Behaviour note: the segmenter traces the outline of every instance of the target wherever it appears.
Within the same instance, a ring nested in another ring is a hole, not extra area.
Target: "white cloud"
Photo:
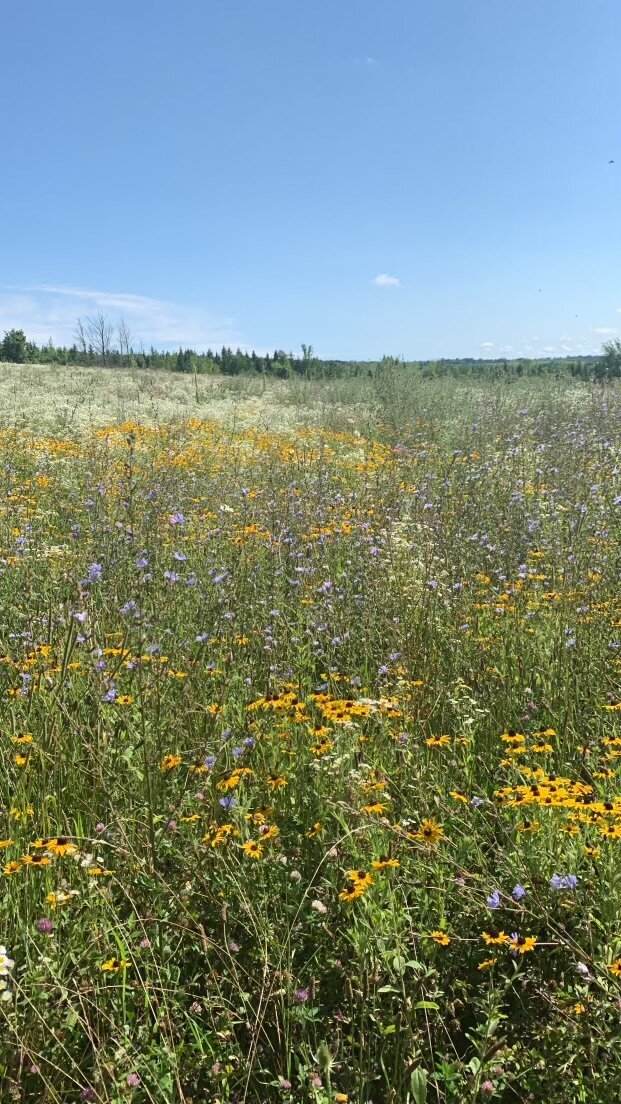
[[[595,327],[593,331],[595,333],[602,336],[614,336],[618,333],[617,328],[613,327]]]
[[[490,342],[484,342],[480,345],[481,349],[490,349],[494,348],[494,343]]]
[[[543,347],[543,351],[547,353],[554,353],[555,351],[555,347],[550,345]]]
[[[380,273],[371,281],[375,286],[382,287],[400,287],[400,279],[386,273]]]
[[[141,342],[146,346],[167,347],[190,346],[200,350],[228,345],[246,347],[235,330],[233,319],[216,317],[208,309],[129,293],[89,289],[68,285],[44,285],[19,288],[0,287],[0,333],[10,328],[22,328],[31,340],[41,343],[51,338],[57,344],[72,345],[76,319],[101,311],[115,324],[123,315],[131,332],[134,347],[139,347]]]

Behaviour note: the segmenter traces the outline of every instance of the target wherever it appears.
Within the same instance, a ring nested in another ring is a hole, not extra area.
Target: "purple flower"
[[[470,801],[470,805],[475,808],[478,808],[485,804],[485,799],[474,795]]]
[[[82,1090],[80,1097],[81,1100],[87,1102],[91,1102],[96,1100],[96,1094],[94,1089],[88,1086]]]
[[[195,638],[195,642],[201,644],[205,643],[209,638],[209,633],[199,633]]]
[[[136,1087],[142,1082],[138,1074],[134,1072],[127,1075],[126,1082],[129,1087]]]
[[[207,769],[211,769],[215,766],[216,760],[216,755],[210,755],[204,758],[204,765]]]
[[[226,796],[219,799],[219,803],[221,807],[228,810],[234,808],[236,804],[236,799],[231,796]]]
[[[102,697],[102,701],[105,703],[111,703],[115,701],[117,696],[117,691],[115,685],[111,684],[109,688],[106,692]]]
[[[486,903],[488,908],[492,909],[496,909],[501,907],[501,899],[500,894],[498,890],[494,890],[490,896],[487,899]]]
[[[89,568],[86,583],[91,584],[100,580],[102,576],[103,569],[101,564],[96,563],[92,563]]]
[[[47,917],[42,917],[37,922],[37,930],[42,934],[50,935],[53,932],[54,928],[53,922]]]
[[[514,887],[512,891],[512,898],[517,902],[521,901],[525,897],[526,893],[525,889],[522,885],[518,883]]]
[[[554,874],[549,883],[550,887],[555,890],[572,890],[576,889],[579,879],[576,875],[570,874],[564,875]]]
[[[180,581],[181,576],[177,572],[171,571],[164,571],[164,579],[171,583],[175,583]]]
[[[310,994],[308,988],[299,988],[294,991],[293,996],[294,1002],[298,1004],[306,1003],[309,999]]]
[[[149,562],[146,554],[142,554],[136,562],[136,566],[140,569],[144,569],[148,566]]]
[[[186,523],[186,519],[182,512],[175,512],[170,516],[169,520],[171,525],[178,525]]]

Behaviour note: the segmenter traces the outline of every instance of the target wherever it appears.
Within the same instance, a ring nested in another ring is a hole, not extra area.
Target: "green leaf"
[[[440,1006],[436,1003],[432,1001],[425,1000],[421,1000],[414,1005],[414,1010],[424,1010],[439,1011]]]
[[[410,1081],[412,1096],[415,1104],[426,1104],[427,1096],[427,1074],[425,1070],[419,1067],[411,1073]]]

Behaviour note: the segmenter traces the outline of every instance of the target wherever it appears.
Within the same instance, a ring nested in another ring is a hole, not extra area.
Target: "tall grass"
[[[96,373],[77,384],[83,405],[58,422],[59,389],[41,404],[38,433],[32,396],[5,408],[0,444],[2,474],[0,632],[2,877],[0,951],[0,1084],[7,1101],[314,1102],[610,1101],[618,1081],[621,867],[619,628],[619,390],[531,383],[495,390],[452,382],[315,385],[234,386],[249,411],[204,409],[203,380],[117,379]],[[134,410],[134,423],[105,417],[111,388],[128,388],[114,414]]]

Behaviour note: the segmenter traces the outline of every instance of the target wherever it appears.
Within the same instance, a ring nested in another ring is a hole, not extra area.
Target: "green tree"
[[[615,338],[605,343],[602,347],[602,357],[599,368],[596,372],[596,378],[603,379],[617,378],[621,376],[621,340]]]
[[[4,338],[0,346],[0,360],[3,360],[15,363],[24,363],[27,358],[27,341],[26,336],[23,330],[14,329],[6,332]]]

